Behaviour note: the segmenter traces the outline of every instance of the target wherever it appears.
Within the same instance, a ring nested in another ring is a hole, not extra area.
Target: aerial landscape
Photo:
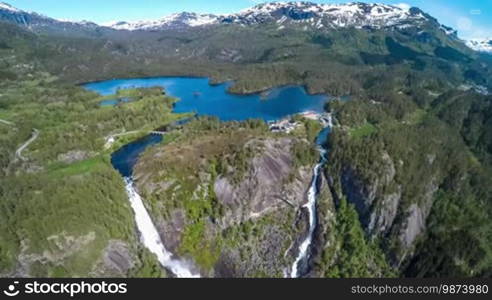
[[[138,11],[138,4],[126,7],[123,1],[117,10],[92,13],[79,18],[75,6],[60,4],[64,10],[40,10],[23,0],[0,2],[0,277],[185,278],[404,278],[492,277],[492,28],[480,20],[492,20],[491,5],[474,0],[456,5],[466,17],[445,16],[445,0],[434,0],[434,6],[419,6],[419,0],[372,3],[336,1],[290,2],[237,1],[224,11],[202,0],[193,13],[179,1],[164,1],[157,7],[147,6],[148,18],[129,17],[128,11]]]

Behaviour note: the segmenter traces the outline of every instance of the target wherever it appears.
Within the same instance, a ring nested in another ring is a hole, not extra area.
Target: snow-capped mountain
[[[72,34],[77,33],[85,35],[95,35],[104,30],[151,31],[166,30],[178,30],[193,27],[204,27],[214,25],[236,24],[242,26],[252,26],[262,24],[272,24],[280,30],[290,26],[301,26],[306,30],[315,30],[347,27],[379,29],[384,28],[417,28],[429,22],[449,35],[456,35],[456,31],[451,28],[439,24],[437,20],[426,14],[417,8],[404,5],[369,4],[360,2],[343,4],[318,4],[310,2],[276,2],[260,4],[235,14],[223,15],[201,14],[184,12],[164,17],[158,20],[130,22],[120,21],[100,26],[91,22],[74,22],[58,20],[34,13],[23,11],[0,1],[0,21],[5,21],[25,27],[33,31],[55,32],[60,34]]]
[[[93,30],[99,27],[97,24],[88,21],[76,22],[59,20],[45,16],[32,12],[25,11],[14,7],[4,2],[0,2],[0,21],[16,24],[27,28],[33,31],[46,31],[69,32],[72,34],[78,31]]]
[[[150,21],[126,22],[125,21],[119,22],[114,22],[105,26],[107,26],[119,30],[150,30],[169,29],[187,27],[193,27],[214,24],[218,23],[219,17],[211,14],[200,14],[184,12],[170,15],[158,20]]]
[[[280,29],[289,24],[305,23],[305,25],[317,28],[355,27],[360,28],[364,27],[379,28],[398,26],[406,27],[411,26],[417,26],[426,21],[435,20],[418,9],[403,5],[396,6],[380,4],[353,3],[343,4],[319,4],[308,2],[272,2],[258,5],[235,14],[225,15],[201,15],[193,13],[187,13],[175,14],[155,21],[123,22],[117,22],[109,25],[112,29],[125,30],[155,30],[173,28],[203,26],[218,24],[228,24],[253,25],[267,23],[276,23]],[[455,32],[451,29],[443,26],[443,31]]]
[[[379,4],[354,3],[342,4],[319,4],[308,2],[288,2],[284,3],[278,2],[261,4],[236,14],[228,16],[222,19],[222,22],[245,24],[255,24],[275,21],[280,24],[288,22],[296,22],[315,23],[318,28],[325,26],[332,27],[385,27],[406,24],[410,22],[421,21],[427,20],[426,16],[418,9],[405,6],[395,6]]]
[[[490,39],[472,39],[468,41],[467,40],[467,45],[471,48],[476,51],[483,52],[492,53],[492,38],[488,38]]]

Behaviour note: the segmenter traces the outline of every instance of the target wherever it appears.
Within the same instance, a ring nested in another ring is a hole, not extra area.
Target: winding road
[[[0,123],[2,123],[9,126],[13,126],[15,125],[11,122],[1,119],[0,118]]]
[[[32,129],[32,134],[30,138],[16,150],[14,162],[18,161],[19,160],[23,161],[27,161],[27,157],[22,156],[22,152],[33,142],[38,138],[39,134],[39,130],[35,129]],[[10,126],[15,127],[15,124],[9,121],[2,119],[0,119],[0,123]]]
[[[15,153],[16,160],[27,161],[27,157],[26,159],[23,155],[22,157],[22,152],[33,142],[38,138],[39,134],[39,130],[35,129],[33,129],[32,134],[29,140],[27,141],[18,148]]]

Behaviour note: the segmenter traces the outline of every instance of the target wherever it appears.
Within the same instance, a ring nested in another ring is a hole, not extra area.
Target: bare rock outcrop
[[[282,277],[285,271],[292,263],[295,257],[288,251],[295,246],[296,241],[306,228],[302,223],[308,222],[298,211],[307,200],[306,195],[312,176],[312,166],[299,167],[296,163],[292,145],[299,142],[299,138],[292,137],[264,138],[253,137],[243,142],[243,147],[253,154],[247,157],[244,171],[239,177],[236,169],[230,165],[222,172],[213,176],[210,171],[210,163],[216,160],[215,156],[194,157],[198,162],[183,175],[177,177],[175,172],[168,172],[155,168],[141,172],[145,166],[145,158],[141,159],[135,175],[137,187],[143,197],[154,199],[149,209],[166,248],[175,254],[194,261],[195,265],[201,265],[197,258],[183,253],[183,243],[186,243],[186,236],[198,221],[190,219],[190,211],[194,205],[210,199],[215,203],[211,209],[220,208],[220,213],[213,215],[208,212],[200,217],[202,229],[200,237],[205,248],[220,245],[220,251],[211,268],[205,268],[202,261],[200,273],[204,276],[227,277],[246,277],[269,276]],[[158,155],[165,148],[146,154],[154,160],[158,160],[164,168],[170,165],[165,162],[177,158]],[[198,146],[190,148],[185,144],[174,146],[180,163],[185,151],[196,151]],[[214,149],[213,144],[206,144],[208,153],[222,153]],[[186,208],[181,201],[188,201]],[[242,247],[233,246],[238,242]],[[307,148],[311,145],[306,142]]]
[[[407,211],[405,221],[400,229],[399,240],[402,245],[405,249],[411,247],[416,239],[426,228],[426,220],[431,210],[433,202],[433,198],[435,193],[438,189],[438,185],[432,182],[426,186],[426,192],[422,198],[422,201],[419,203],[415,203],[411,204]]]
[[[102,257],[98,264],[96,264],[93,271],[91,275],[94,277],[125,277],[132,268],[134,268],[136,259],[126,243],[122,241],[114,240],[110,240],[108,245],[103,251]]]
[[[214,190],[219,202],[226,206],[228,209],[221,221],[223,226],[226,226],[253,218],[257,218],[276,210],[280,207],[288,205],[292,207],[299,207],[306,199],[305,192],[310,180],[311,176],[309,169],[302,168],[298,170],[293,170],[293,163],[290,151],[292,140],[287,138],[276,140],[267,140],[264,144],[264,150],[262,154],[253,158],[250,165],[249,172],[239,184],[235,185],[226,177],[221,176],[214,182]],[[289,176],[292,172],[297,173],[296,178],[291,182],[287,182]]]
[[[349,166],[345,167],[341,176],[342,189],[349,202],[354,204],[360,216],[363,225],[369,233],[374,234],[385,233],[389,231],[396,217],[402,193],[402,188],[398,185],[393,193],[382,192],[390,185],[394,184],[394,180],[396,173],[396,169],[392,159],[387,152],[383,152],[382,157],[382,164],[381,169],[383,174],[369,181],[363,180],[355,170]]]
[[[348,201],[354,204],[363,225],[367,233],[373,236],[385,237],[393,246],[391,253],[395,263],[399,264],[413,249],[417,240],[426,230],[426,221],[431,211],[435,194],[438,189],[437,179],[438,174],[430,173],[431,180],[422,185],[413,193],[404,190],[409,188],[395,181],[397,173],[393,160],[387,153],[383,152],[381,163],[377,176],[369,178],[363,178],[358,171],[350,166],[345,166],[340,177],[342,190]],[[436,158],[432,155],[426,155],[425,160],[430,166]]]

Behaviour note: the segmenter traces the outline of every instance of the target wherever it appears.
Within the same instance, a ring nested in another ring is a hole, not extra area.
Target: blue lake
[[[241,121],[254,118],[268,121],[277,120],[290,115],[306,111],[322,112],[328,96],[320,95],[309,95],[302,86],[288,86],[275,88],[261,94],[239,95],[228,93],[227,90],[231,83],[227,83],[216,85],[210,85],[208,78],[170,77],[159,77],[155,78],[129,79],[118,79],[85,84],[85,88],[106,96],[114,94],[120,89],[163,86],[167,94],[180,99],[175,105],[174,112],[178,113],[193,112],[200,116],[214,116],[224,121]]]
[[[158,87],[163,87],[167,94],[180,99],[174,106],[174,113],[186,113],[193,112],[200,116],[214,116],[223,121],[241,121],[249,119],[262,119],[266,121],[278,120],[290,115],[307,111],[323,112],[325,103],[328,99],[326,95],[308,95],[302,86],[288,86],[275,88],[261,94],[239,95],[226,92],[231,83],[215,85],[210,85],[208,79],[204,78],[172,77],[159,77],[157,78],[127,79],[118,79],[85,84],[85,88],[105,96],[116,94],[119,89]],[[137,161],[139,156],[147,147],[159,143],[163,137],[159,135],[149,135],[141,139],[128,144],[124,146],[112,154],[112,165],[125,177],[131,177],[133,168]],[[326,140],[329,130],[324,130],[316,142],[320,145]],[[120,104],[120,99],[114,99],[100,104],[104,106]]]

